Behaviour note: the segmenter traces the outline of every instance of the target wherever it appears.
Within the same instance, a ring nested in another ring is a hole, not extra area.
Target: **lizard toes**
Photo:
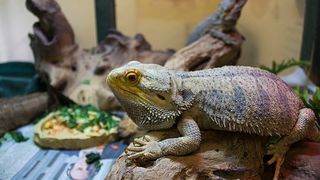
[[[273,156],[268,162],[267,161],[268,165],[270,165],[277,161],[279,157],[277,156],[279,155],[274,154],[276,155],[273,155]]]
[[[272,155],[276,153],[277,152],[273,149],[268,149],[266,154],[268,155]]]
[[[140,147],[142,146],[138,147],[134,146],[136,147],[128,147],[126,150],[127,153],[128,151],[135,152],[140,152],[146,149],[144,148],[146,147]]]
[[[152,141],[151,140],[150,136],[147,135],[146,134],[143,138],[144,141],[148,142]]]
[[[274,175],[273,180],[277,180],[279,176],[282,164],[283,164],[284,160],[284,158],[280,157],[279,157],[277,161]]]
[[[133,144],[135,147],[138,143],[138,145],[142,146],[147,144],[148,143],[140,139],[135,138],[137,139],[134,139]]]
[[[128,159],[133,160],[137,159],[138,158],[142,158],[144,156],[144,152],[140,152],[136,153],[132,153],[128,155]]]

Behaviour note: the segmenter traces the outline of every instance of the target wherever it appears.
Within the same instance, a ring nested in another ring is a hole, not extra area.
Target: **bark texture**
[[[225,65],[236,65],[237,62],[240,56],[241,49],[241,45],[243,41],[242,35],[238,33],[234,33],[227,36],[231,36],[239,43],[236,45],[226,45],[222,40],[212,37],[210,34],[206,34],[199,39],[193,43],[187,46],[176,52],[173,56],[169,58],[165,65],[167,67],[173,69],[188,71],[205,69],[224,66]]]
[[[194,153],[184,156],[168,156],[160,158],[155,161],[143,162],[132,162],[128,160],[126,154],[122,154],[117,160],[106,179],[179,179],[262,179],[263,165],[262,156],[263,158],[263,140],[261,137],[237,133],[227,133],[220,131],[202,131],[202,142],[200,148]],[[164,139],[178,136],[178,132],[174,130],[170,131],[162,131],[149,133],[147,134],[155,140]]]
[[[272,179],[274,174],[274,165],[267,165],[266,162],[271,157],[264,157],[266,138],[239,133],[234,133],[218,131],[202,131],[202,142],[199,150],[189,155],[183,156],[168,156],[160,158],[155,161],[143,162],[131,162],[124,153],[119,157],[106,178],[107,179],[167,179],[224,179]],[[320,144],[306,141],[301,141],[292,145],[286,156],[285,162],[282,166],[279,179],[290,179],[294,180],[307,179],[320,179]],[[178,132],[174,130],[162,131],[146,133],[154,140],[159,140],[178,136]]]
[[[0,99],[0,137],[7,131],[16,129],[16,128],[29,123],[36,117],[42,113],[46,111],[49,106],[49,102],[50,96],[46,93],[35,93],[30,95],[18,97],[7,99]]]

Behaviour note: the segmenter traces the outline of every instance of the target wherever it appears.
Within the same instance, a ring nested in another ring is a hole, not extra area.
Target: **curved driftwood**
[[[39,22],[35,23],[33,28],[34,34],[30,36],[32,49],[34,53],[36,66],[42,78],[48,81],[51,85],[76,102],[80,104],[92,104],[106,110],[119,109],[120,107],[118,103],[109,89],[105,84],[105,77],[114,67],[118,67],[134,59],[138,59],[142,62],[163,64],[174,52],[170,50],[165,51],[153,51],[150,45],[141,34],[137,34],[134,38],[127,37],[117,31],[111,31],[104,41],[100,43],[97,47],[89,50],[83,50],[79,48],[74,39],[74,34],[72,29],[56,1],[52,0],[26,0],[27,8],[39,18]]]
[[[195,152],[189,155],[183,156],[168,156],[160,158],[154,161],[135,163],[128,160],[126,155],[122,154],[117,160],[106,179],[114,180],[117,179],[169,179],[262,179],[263,165],[262,156],[263,158],[263,140],[261,137],[237,133],[228,133],[220,131],[202,131],[202,142],[200,148]],[[178,137],[178,132],[174,130],[162,131],[149,133],[148,135],[155,140],[174,137]]]
[[[274,174],[274,166],[267,165],[263,160],[268,160],[268,158],[263,158],[265,148],[266,138],[247,134],[216,131],[202,131],[202,142],[199,149],[195,152],[189,155],[183,156],[168,156],[157,159],[156,161],[142,162],[135,163],[128,160],[125,152],[117,159],[106,179],[128,179],[132,180],[137,179],[228,179],[272,179]],[[320,144],[311,142],[302,141],[297,143],[293,144],[291,148],[287,154],[286,159],[282,166],[279,179],[320,179]],[[179,133],[173,129],[168,131],[159,131],[146,134],[155,140],[177,137]]]
[[[240,56],[241,46],[244,40],[243,36],[236,30],[236,25],[241,13],[241,11],[247,0],[223,0],[220,4],[218,10],[199,24],[190,34],[187,42],[187,46],[177,52],[169,59],[165,65],[167,67],[180,70],[190,70],[205,69],[223,66],[224,65],[235,65]]]
[[[114,95],[106,85],[104,81],[105,76],[115,67],[119,67],[131,60],[138,60],[145,63],[154,63],[164,65],[170,57],[174,54],[174,50],[158,51],[151,50],[151,46],[141,34],[138,34],[132,38],[126,36],[117,31],[110,31],[109,35],[95,48],[88,50],[81,50],[75,42],[73,30],[55,0],[27,0],[26,3],[28,9],[39,18],[39,22],[35,23],[33,28],[34,34],[30,35],[31,44],[34,54],[36,67],[42,78],[46,80],[55,88],[79,104],[90,104],[95,105],[105,110],[114,110],[120,108],[119,104],[115,99]],[[227,64],[235,64],[240,54],[240,47],[243,40],[242,36],[233,35],[234,31],[223,31],[222,33],[233,36],[239,43],[236,45],[227,45],[217,38],[203,34],[204,36],[192,44],[177,52],[169,61],[166,65],[171,68],[186,70],[192,70],[210,67],[221,66]],[[232,4],[237,5],[238,1],[226,1],[229,6],[221,5],[228,8]],[[224,11],[230,11],[232,15],[234,13],[225,7]]]
[[[183,48],[175,53],[171,58],[169,58],[165,65],[167,67],[172,69],[183,70],[187,71],[205,69],[224,66],[225,65],[235,65],[239,59],[241,50],[241,45],[243,40],[241,35],[237,33],[232,35],[240,43],[237,45],[227,45],[220,40],[212,37],[211,35],[207,34],[203,36],[198,40],[188,46]]]

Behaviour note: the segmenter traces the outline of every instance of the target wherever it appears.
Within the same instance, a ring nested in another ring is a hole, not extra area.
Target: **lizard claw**
[[[275,172],[274,175],[273,180],[277,180],[279,176],[281,167],[284,161],[285,155],[288,150],[288,148],[287,146],[283,146],[278,144],[272,144],[274,145],[270,145],[267,152],[268,155],[273,155],[273,157],[267,162],[269,166],[270,165],[276,162]]]
[[[140,145],[138,146],[142,146],[146,145],[147,142],[143,140],[136,138],[135,140],[134,138],[133,145],[135,146]]]
[[[144,145],[140,146],[136,147],[138,146],[131,147],[129,146],[126,150],[126,154],[128,155],[128,159],[133,160],[137,159],[150,160],[156,159],[162,156],[164,156],[163,155],[159,142],[155,141],[145,142],[143,141],[144,143]],[[137,139],[134,141],[138,140],[139,143],[142,144],[140,141],[142,141]]]
[[[143,140],[147,142],[150,142],[151,140],[150,136],[146,135],[144,137],[143,135]]]

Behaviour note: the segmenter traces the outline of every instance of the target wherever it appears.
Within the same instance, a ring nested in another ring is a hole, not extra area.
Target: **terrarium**
[[[176,1],[134,0],[125,1],[115,0],[78,1],[28,0],[24,3],[8,0],[0,3],[4,21],[0,21],[0,34],[4,40],[0,42],[4,49],[0,49],[0,98],[0,144],[0,179],[32,179],[36,178],[53,179],[320,179],[320,136],[318,123],[320,116],[319,63],[317,50],[320,43],[318,35],[320,3],[315,1],[299,1],[195,0]]]

